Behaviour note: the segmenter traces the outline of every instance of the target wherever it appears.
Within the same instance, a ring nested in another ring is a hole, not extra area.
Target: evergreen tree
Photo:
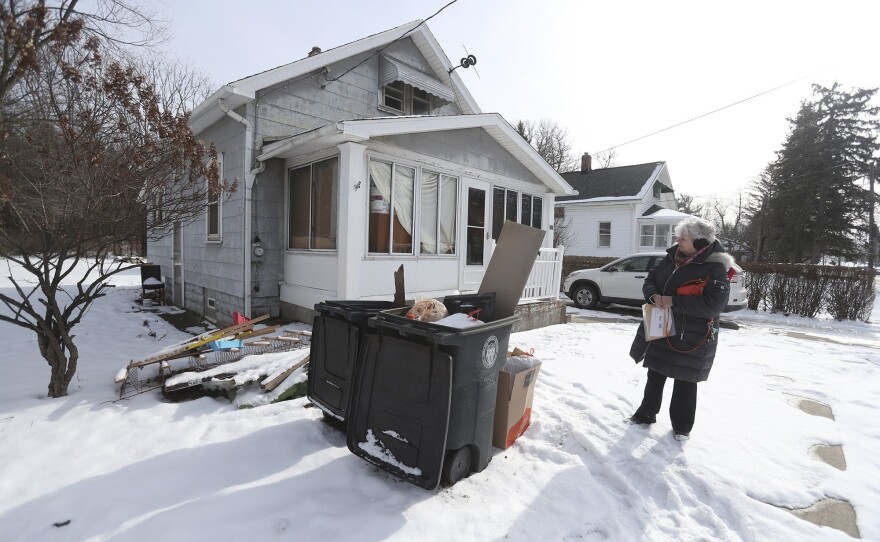
[[[870,160],[878,148],[877,139],[880,123],[877,118],[878,108],[868,105],[877,89],[855,89],[851,92],[842,91],[836,83],[830,88],[814,85],[813,100],[803,102],[796,117],[790,120],[791,130],[769,171],[769,181],[762,189],[762,199],[767,205],[762,211],[769,226],[766,248],[778,262],[818,262],[822,255],[851,256],[858,252],[857,233],[864,228],[865,189],[856,183],[868,175]]]

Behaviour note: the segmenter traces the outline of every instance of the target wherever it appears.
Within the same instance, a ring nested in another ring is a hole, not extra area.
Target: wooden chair
[[[157,264],[143,264],[140,266],[142,289],[142,301],[146,299],[146,291],[156,291],[158,303],[165,305],[165,286],[161,276],[161,266]]]

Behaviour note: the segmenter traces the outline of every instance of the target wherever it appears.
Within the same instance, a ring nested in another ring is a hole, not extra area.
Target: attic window
[[[432,74],[407,64],[397,59],[382,54],[379,58],[379,108],[385,111],[408,115],[417,115],[430,114],[432,110],[446,102],[453,102],[456,94]]]
[[[384,86],[381,90],[380,99],[380,109],[385,111],[407,115],[429,115],[433,111],[435,100],[439,106],[442,101],[425,91],[399,81],[394,81]]]

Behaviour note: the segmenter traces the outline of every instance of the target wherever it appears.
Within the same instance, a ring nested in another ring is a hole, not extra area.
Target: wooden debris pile
[[[253,326],[269,317],[265,315],[220,329],[209,331],[165,348],[142,360],[132,361],[117,373],[115,381],[120,386],[119,399],[160,388],[168,392],[201,386],[205,391],[231,389],[270,375],[272,379],[266,384],[271,392],[296,370],[307,364],[312,332],[287,330],[279,332],[279,325],[267,326],[257,329]],[[172,369],[171,363],[185,361],[187,365],[182,369]],[[301,349],[293,356],[289,352]]]

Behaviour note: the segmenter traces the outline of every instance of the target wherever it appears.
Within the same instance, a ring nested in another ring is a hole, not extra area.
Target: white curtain
[[[439,254],[455,254],[455,232],[457,201],[457,178],[443,175],[440,188],[440,232]]]
[[[391,164],[370,160],[370,170],[371,184],[376,187],[384,200],[391,202],[394,214],[405,231],[412,237],[413,225],[413,199],[415,172],[413,168],[399,165],[395,165],[395,174],[392,182]]]
[[[437,241],[436,237],[437,223],[437,211],[439,203],[438,197],[439,174],[423,170],[421,182],[421,210],[420,249],[422,253],[433,254],[437,254]]]

